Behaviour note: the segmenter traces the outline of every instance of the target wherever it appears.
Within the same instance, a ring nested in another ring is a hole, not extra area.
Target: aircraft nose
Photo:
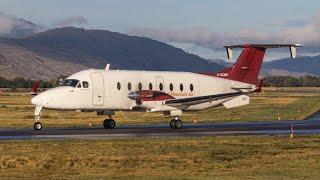
[[[31,99],[31,103],[35,105],[40,106],[42,105],[42,99],[40,95],[38,95],[36,96]]]

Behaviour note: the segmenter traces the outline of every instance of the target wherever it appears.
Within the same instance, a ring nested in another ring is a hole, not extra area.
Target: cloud
[[[58,21],[53,24],[53,26],[58,27],[67,27],[76,26],[80,26],[88,24],[88,22],[87,18],[86,18],[82,16],[76,16],[72,17],[69,17]]]
[[[278,20],[274,22],[271,24],[270,24],[271,26],[286,27],[299,27],[308,25],[309,21],[307,19],[299,18],[292,18],[290,19],[282,20]]]
[[[320,52],[320,11],[315,16],[311,17],[306,23],[299,24],[301,25],[297,27],[295,25],[294,27],[290,26],[276,32],[260,32],[255,30],[247,29],[234,32],[218,33],[214,32],[209,29],[205,28],[192,28],[180,30],[168,29],[163,29],[141,28],[131,29],[128,33],[132,35],[143,36],[167,42],[192,43],[200,46],[212,49],[218,49],[227,44],[259,43],[300,43],[306,46],[302,49],[312,52]]]
[[[24,19],[23,19],[0,12],[0,34],[1,36],[10,37],[22,37],[46,30],[46,28],[39,25],[33,23]]]
[[[0,12],[0,34],[7,34],[11,32],[11,31],[14,27],[14,18],[4,14]]]
[[[192,43],[205,47],[216,47],[220,45],[224,41],[221,35],[217,33],[213,32],[206,28],[201,28],[197,27],[195,28],[186,29],[182,30],[164,29],[141,28],[131,29],[131,30],[127,32],[132,35],[143,36],[163,41],[170,42],[188,43]]]

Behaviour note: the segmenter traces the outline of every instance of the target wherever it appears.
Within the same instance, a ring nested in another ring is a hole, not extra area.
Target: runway
[[[54,128],[45,128],[40,131],[35,131],[32,129],[24,129],[0,130],[0,140],[31,139],[107,139],[122,138],[145,137],[167,137],[196,136],[241,135],[290,135],[292,126],[295,134],[320,134],[320,111],[305,120],[279,121],[242,122],[232,122],[208,124],[187,124],[181,129],[176,130],[174,129],[170,129],[168,125],[142,126],[121,126],[114,129],[92,128],[66,128],[62,129]]]

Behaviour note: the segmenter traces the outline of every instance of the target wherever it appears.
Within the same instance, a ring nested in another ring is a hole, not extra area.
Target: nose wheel
[[[116,124],[116,122],[112,119],[107,119],[103,121],[103,127],[106,129],[111,129],[115,128]]]
[[[177,117],[173,119],[170,121],[170,127],[173,129],[181,129],[183,124],[182,121],[183,120],[181,120]]]
[[[39,131],[42,129],[42,124],[40,122],[36,122],[35,124],[34,122],[34,130]]]

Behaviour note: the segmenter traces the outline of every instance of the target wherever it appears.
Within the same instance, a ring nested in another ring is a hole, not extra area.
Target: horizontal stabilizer
[[[243,95],[239,96],[228,101],[222,104],[227,108],[229,109],[232,108],[237,107],[245,105],[248,105],[250,102],[250,97],[246,95]]]
[[[263,48],[261,49],[276,48],[289,47],[290,51],[291,58],[295,58],[296,56],[296,48],[299,47],[303,47],[303,45],[299,44],[245,44],[243,45],[235,45],[223,46],[226,48],[227,54],[228,59],[232,59],[232,56],[233,52],[232,52],[234,48],[251,48],[249,47],[256,48]]]

